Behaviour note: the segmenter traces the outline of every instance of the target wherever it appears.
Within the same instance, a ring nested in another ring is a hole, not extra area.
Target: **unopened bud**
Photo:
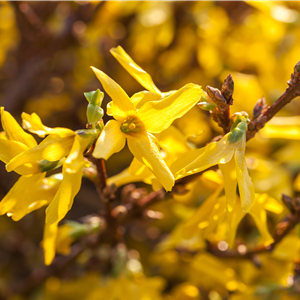
[[[215,88],[208,86],[206,87],[206,91],[208,95],[211,99],[218,107],[222,109],[226,109],[228,105],[226,100],[225,98],[219,90]]]
[[[233,104],[233,100],[232,96],[234,91],[234,82],[231,74],[229,74],[224,81],[223,85],[222,86],[221,92],[223,96],[224,96],[226,100],[228,105],[232,105]]]
[[[102,105],[102,102],[105,94],[98,89],[95,91],[93,91],[84,93],[84,95],[89,103],[100,106]]]
[[[98,105],[94,105],[91,103],[89,103],[87,109],[87,115],[88,123],[90,124],[94,124],[101,120],[103,117],[104,113],[103,109],[99,106]]]
[[[266,103],[266,101],[264,97],[263,97],[257,101],[254,107],[253,112],[253,120],[257,119],[267,108],[268,106]]]

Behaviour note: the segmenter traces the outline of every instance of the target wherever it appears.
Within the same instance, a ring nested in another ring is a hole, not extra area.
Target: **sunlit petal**
[[[127,71],[130,75],[134,77],[143,87],[150,91],[154,93],[161,94],[160,90],[156,87],[150,75],[146,72],[132,60],[130,56],[126,53],[122,47],[118,46],[119,47],[113,48],[109,51]]]
[[[21,116],[22,118],[22,122],[23,128],[31,132],[32,133],[36,134],[41,137],[45,137],[46,134],[54,134],[63,137],[74,135],[75,135],[75,132],[69,129],[65,128],[50,128],[42,124],[42,122],[40,118],[36,113],[32,113],[31,115],[28,114],[23,112]]]
[[[6,136],[9,140],[16,141],[28,146],[30,148],[34,147],[38,144],[37,143],[33,136],[25,132],[22,128],[12,116],[11,114],[5,111],[3,107],[0,108],[2,126],[5,132]]]
[[[186,140],[184,136],[179,129],[172,125],[160,133],[155,135],[159,141],[159,142],[161,146],[166,152],[171,153],[174,155],[178,154],[185,153],[191,150],[187,145]]]
[[[161,98],[163,97],[159,94],[147,91],[143,91],[141,92],[135,93],[131,98],[131,100],[134,104],[136,109],[140,109],[144,104],[150,101],[155,101],[163,99]]]
[[[217,189],[211,196],[206,199],[202,205],[198,208],[194,214],[188,221],[184,226],[183,231],[183,237],[186,238],[190,238],[194,236],[198,228],[202,229],[207,227],[209,222],[208,217],[212,210],[212,209],[217,202],[217,199],[223,189],[223,185],[222,185],[217,188]]]
[[[233,156],[234,150],[228,149],[227,138],[225,135],[220,141],[211,143],[206,146],[206,147],[189,152],[180,157],[171,167],[171,170],[175,176],[176,180],[182,177],[200,172],[212,166],[217,164],[221,164],[229,162]]]
[[[257,199],[253,205],[250,209],[249,213],[253,218],[260,233],[264,244],[266,246],[270,245],[274,240],[270,234],[268,229],[266,212],[263,207],[263,203],[262,203]],[[258,198],[261,197],[258,194]]]
[[[236,201],[236,196],[237,182],[235,166],[235,161],[236,160],[232,159],[230,161],[224,164],[219,164],[219,168],[221,171],[223,175],[225,193],[227,202],[227,209],[228,211],[232,211]]]
[[[50,265],[55,257],[56,241],[58,229],[58,223],[55,223],[51,224],[45,224],[43,237],[42,246],[44,250],[44,261],[46,265]]]
[[[158,133],[168,128],[172,123],[175,119],[179,118],[189,111],[192,107],[196,105],[199,100],[204,93],[200,86],[193,84],[188,84],[170,96],[162,99],[162,100],[146,102],[138,111],[138,116],[143,122],[146,128],[146,130],[152,133]]]
[[[58,191],[55,196],[53,200],[48,207],[46,211],[46,223],[51,224],[56,223],[63,219],[72,206],[74,198],[79,191],[81,186],[82,173],[82,169],[84,164],[83,152],[85,149],[85,144],[84,146],[80,144],[80,137],[76,136],[71,150],[63,166],[63,179]]]
[[[125,145],[125,143],[126,139],[124,134],[120,129],[120,123],[114,120],[110,120],[106,125],[100,135],[96,143],[94,153],[93,151],[93,156],[97,158],[102,158],[107,159],[113,154],[122,150]]]
[[[239,191],[241,199],[241,203],[243,211],[247,212],[255,202],[255,195],[254,186],[248,172],[244,156],[244,151],[242,150],[236,150],[235,152],[236,172],[238,183]]]
[[[13,158],[6,166],[7,171],[9,172],[24,164],[29,163],[33,163],[42,159],[50,161],[55,161],[59,160],[64,157],[69,153],[72,146],[74,140],[74,136],[70,136],[62,138],[56,135],[50,135],[42,141],[39,145],[24,152]]]
[[[22,206],[28,207],[31,202],[31,193],[34,189],[34,187],[38,181],[43,179],[45,177],[45,173],[41,174],[38,174],[26,176],[21,176],[0,203],[0,215],[9,213],[12,217],[18,211],[23,210]],[[22,217],[17,218],[15,219],[19,219]]]
[[[136,112],[134,105],[124,90],[117,83],[104,73],[96,68],[92,67],[93,70],[95,74],[103,86],[104,90],[106,91],[113,101],[114,105],[114,109],[113,112],[114,118],[118,119],[119,118],[126,118],[126,116],[135,114]]]
[[[127,136],[128,146],[130,150],[137,159],[145,164],[161,183],[167,191],[171,190],[174,184],[174,178],[171,172],[165,162],[161,156],[158,146],[157,138],[148,133],[142,132],[137,135]]]

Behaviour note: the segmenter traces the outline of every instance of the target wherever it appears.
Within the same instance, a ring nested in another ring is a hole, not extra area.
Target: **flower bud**
[[[84,94],[89,103],[87,109],[87,115],[88,123],[90,124],[94,124],[101,120],[103,117],[104,113],[102,107],[101,109],[102,100],[103,102],[104,93],[98,89],[95,91],[93,91],[85,93]]]
[[[103,118],[104,112],[102,108],[100,106],[89,103],[87,109],[87,115],[88,123],[90,124],[94,124],[101,120]]]

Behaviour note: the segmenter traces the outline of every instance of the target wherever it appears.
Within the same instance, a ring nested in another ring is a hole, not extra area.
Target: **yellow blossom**
[[[1,160],[7,163],[6,167],[8,171],[26,170],[25,174],[18,181],[2,201],[0,205],[0,213],[10,215],[14,220],[18,220],[28,213],[45,205],[49,205],[46,210],[46,225],[45,225],[43,246],[45,251],[45,263],[50,264],[54,257],[55,251],[51,250],[53,243],[56,239],[58,222],[63,219],[72,206],[74,198],[80,189],[81,185],[82,170],[85,163],[83,155],[85,150],[97,137],[99,133],[96,129],[88,130],[83,130],[75,132],[65,128],[50,128],[43,125],[39,117],[34,113],[30,115],[23,113],[22,115],[24,127],[31,132],[43,137],[49,135],[38,145],[33,137],[29,134],[25,133],[9,113],[5,112],[2,107],[1,111],[2,123],[5,133],[0,140],[0,143],[6,146],[1,152]],[[63,164],[62,174],[53,177],[45,178],[46,171],[55,167],[59,161]],[[13,156],[8,150],[12,150]]]
[[[1,121],[4,131],[1,135],[0,142],[0,160],[6,164],[15,157],[33,147],[37,146],[37,143],[33,137],[29,134],[25,132],[17,122],[11,115],[10,113],[5,111],[3,107],[0,108],[1,117]],[[15,168],[15,172],[21,175],[26,175],[40,173],[37,161],[32,163],[28,163],[22,166]]]
[[[242,131],[238,126],[245,127],[245,119],[243,117],[235,128],[229,133],[224,136],[220,141],[209,143],[206,147],[189,152],[178,159],[171,167],[171,169],[176,179],[200,172],[214,165],[218,164],[224,178],[226,198],[227,198],[227,207],[230,212],[232,210],[236,200],[236,188],[238,184],[242,208],[245,212],[249,211],[255,200],[255,196],[254,187],[248,172],[244,156],[245,152],[246,140],[245,128]]]
[[[128,96],[122,88],[114,81],[104,73],[96,68],[92,68],[98,78],[106,91],[113,100],[109,109],[115,120],[110,120],[105,126],[96,144],[93,156],[97,158],[102,158],[107,159],[113,154],[121,150],[125,145],[126,139],[129,149],[138,160],[146,165],[161,183],[167,191],[171,190],[174,183],[174,178],[159,151],[158,141],[152,134],[159,133],[169,127],[174,120],[182,116],[198,102],[203,94],[202,90],[198,85],[192,84],[188,84],[173,94],[160,100],[146,102],[139,108],[137,108],[138,103],[133,101]]]

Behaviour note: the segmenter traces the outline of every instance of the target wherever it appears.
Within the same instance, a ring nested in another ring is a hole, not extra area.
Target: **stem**
[[[269,121],[283,108],[294,99],[298,96],[300,96],[300,61],[294,66],[294,72],[291,76],[291,78],[288,82],[288,87],[284,93],[256,119],[251,121],[248,126],[247,137],[247,141],[254,137],[257,132],[264,127],[265,123]]]

